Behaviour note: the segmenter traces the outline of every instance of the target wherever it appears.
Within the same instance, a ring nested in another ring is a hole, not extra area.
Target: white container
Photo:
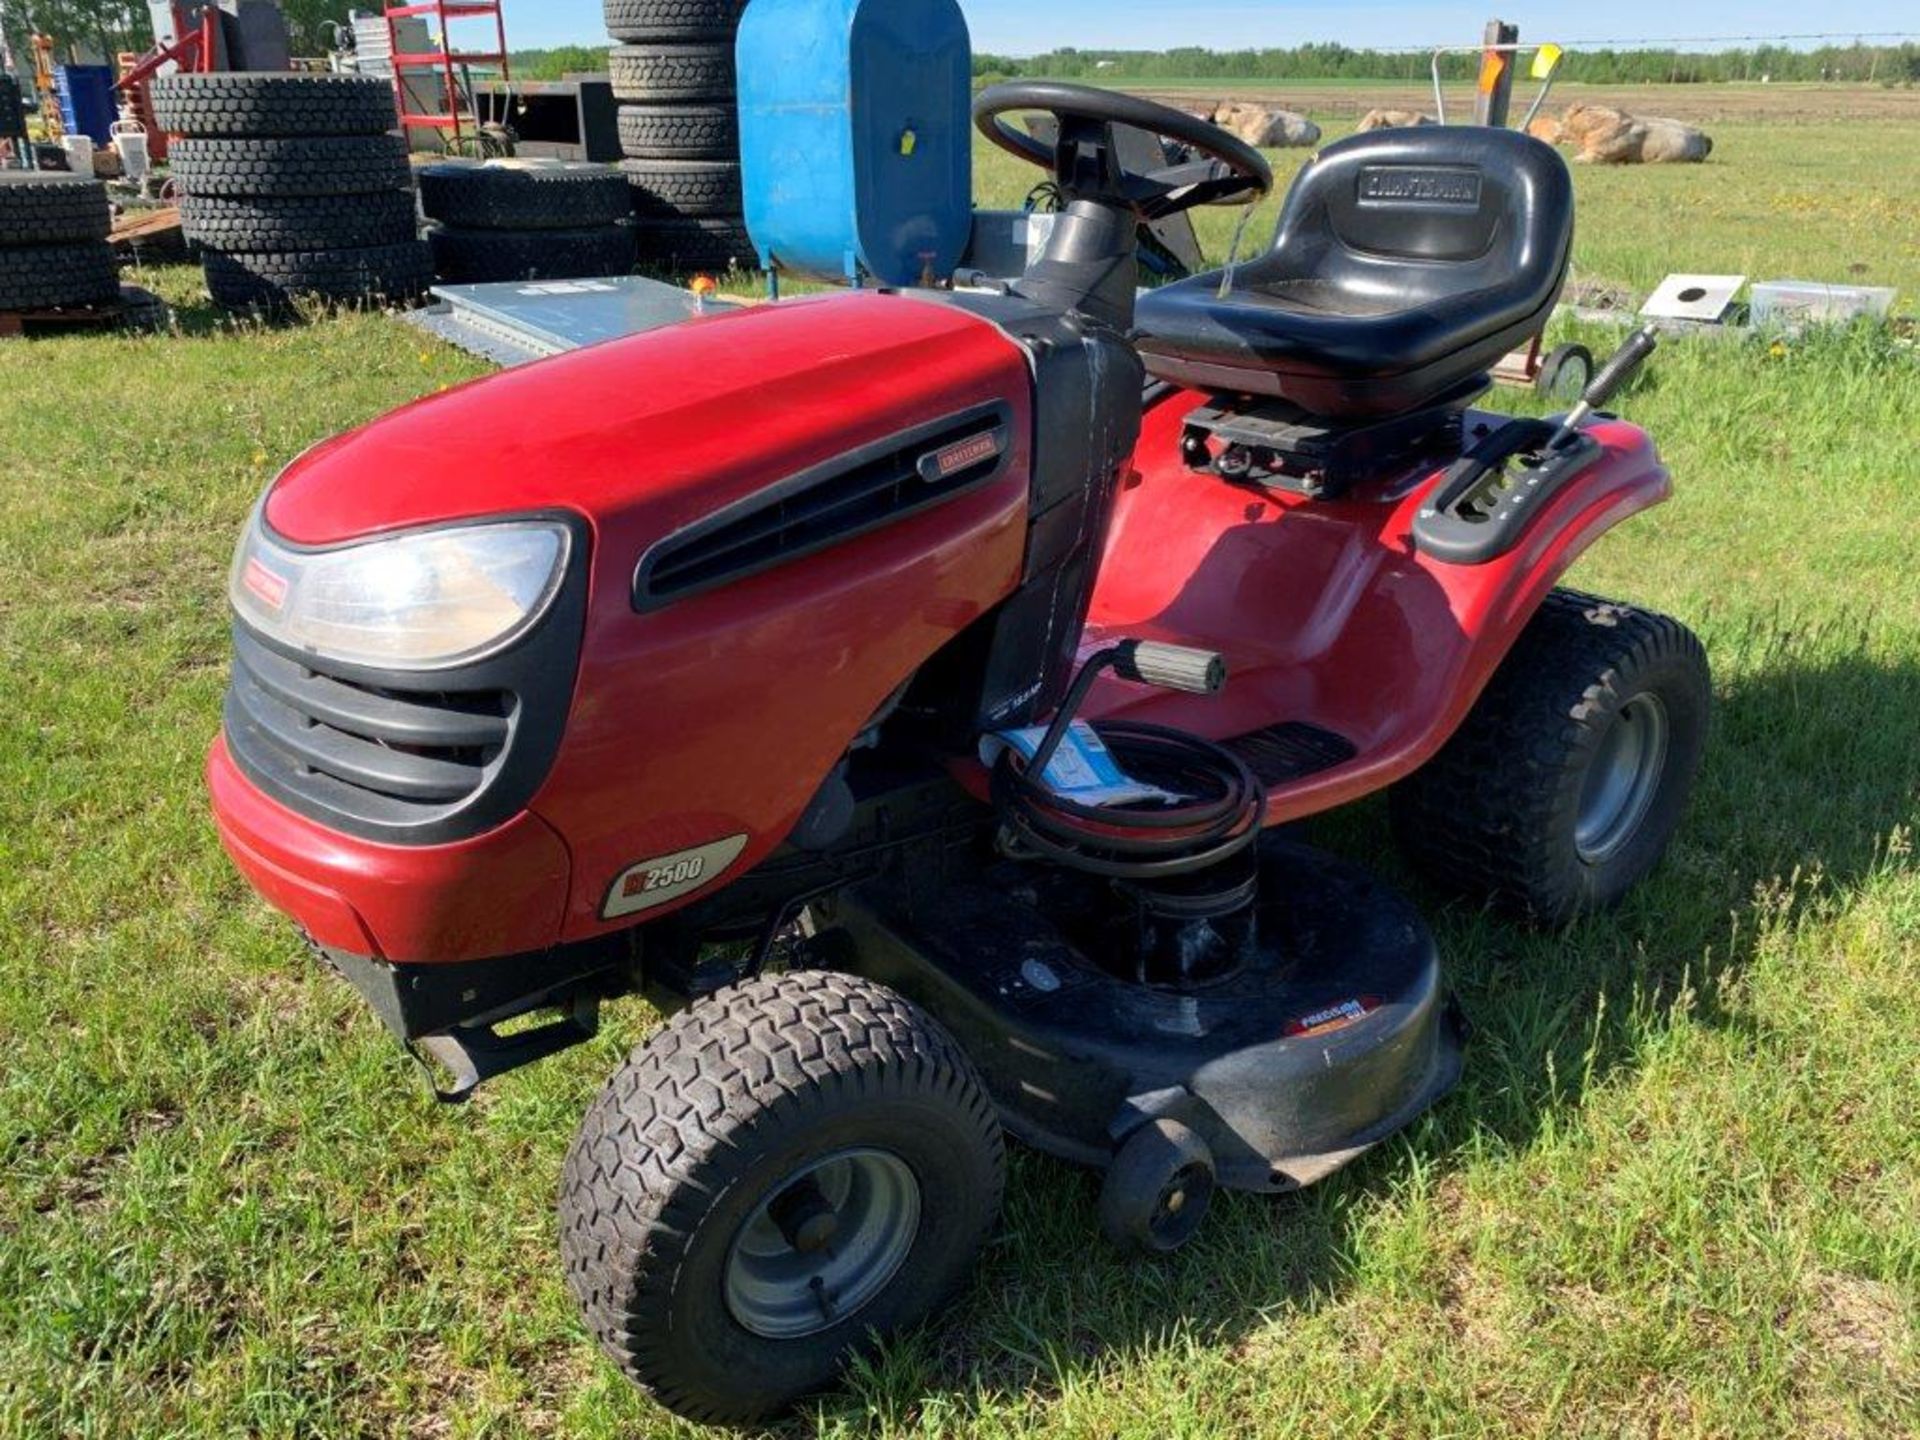
[[[143,183],[152,170],[148,138],[143,125],[138,121],[120,120],[112,126],[112,144],[120,159],[124,178],[137,185]]]
[[[74,173],[92,178],[95,173],[93,163],[94,143],[90,137],[82,135],[67,135],[62,138],[60,143],[68,158],[69,166]]]
[[[1843,323],[1859,317],[1885,318],[1888,314],[1897,291],[1892,288],[1784,280],[1754,283],[1750,291],[1751,322],[1754,326],[1820,323]]]

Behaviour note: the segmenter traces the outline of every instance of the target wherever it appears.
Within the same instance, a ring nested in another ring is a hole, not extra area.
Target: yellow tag
[[[1564,55],[1563,48],[1555,44],[1543,44],[1536,52],[1532,61],[1530,72],[1533,79],[1542,80],[1548,79],[1558,66]]]
[[[899,144],[899,153],[905,157],[911,157],[915,152],[917,145],[917,133],[912,129],[907,129],[902,133]]]

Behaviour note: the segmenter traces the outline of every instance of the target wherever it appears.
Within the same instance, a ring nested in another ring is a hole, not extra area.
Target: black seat
[[[1214,391],[1279,396],[1317,417],[1360,420],[1412,411],[1458,388],[1542,328],[1566,278],[1573,230],[1573,194],[1568,170],[1554,149],[1520,132],[1473,127],[1423,127],[1372,132],[1329,145],[1304,167],[1288,195],[1270,252],[1237,268],[1229,295],[1220,297],[1222,271],[1194,277],[1140,297],[1136,340],[1150,373],[1167,381]]]

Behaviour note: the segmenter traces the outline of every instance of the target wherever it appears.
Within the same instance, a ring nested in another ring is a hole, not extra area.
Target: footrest
[[[559,1018],[537,1027],[505,1036],[489,1024],[461,1026],[420,1038],[409,1046],[423,1067],[436,1099],[447,1104],[461,1104],[485,1081],[595,1038],[598,1031],[598,998],[580,996]],[[445,1071],[452,1083],[443,1086],[429,1061],[434,1062]]]
[[[1331,731],[1303,722],[1285,722],[1224,741],[1224,746],[1245,761],[1258,779],[1269,788],[1293,782],[1350,760],[1359,752],[1349,740]]]

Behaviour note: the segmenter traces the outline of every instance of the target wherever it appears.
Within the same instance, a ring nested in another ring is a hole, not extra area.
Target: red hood
[[[265,513],[272,529],[295,544],[326,545],[399,528],[500,514],[568,508],[597,520],[643,499],[669,527],[703,515],[727,500],[844,451],[857,439],[938,415],[941,396],[979,383],[983,321],[939,304],[865,291],[714,315],[508,371],[420,401],[315,448],[288,468],[270,492]],[[1020,364],[1010,341],[994,368]]]

